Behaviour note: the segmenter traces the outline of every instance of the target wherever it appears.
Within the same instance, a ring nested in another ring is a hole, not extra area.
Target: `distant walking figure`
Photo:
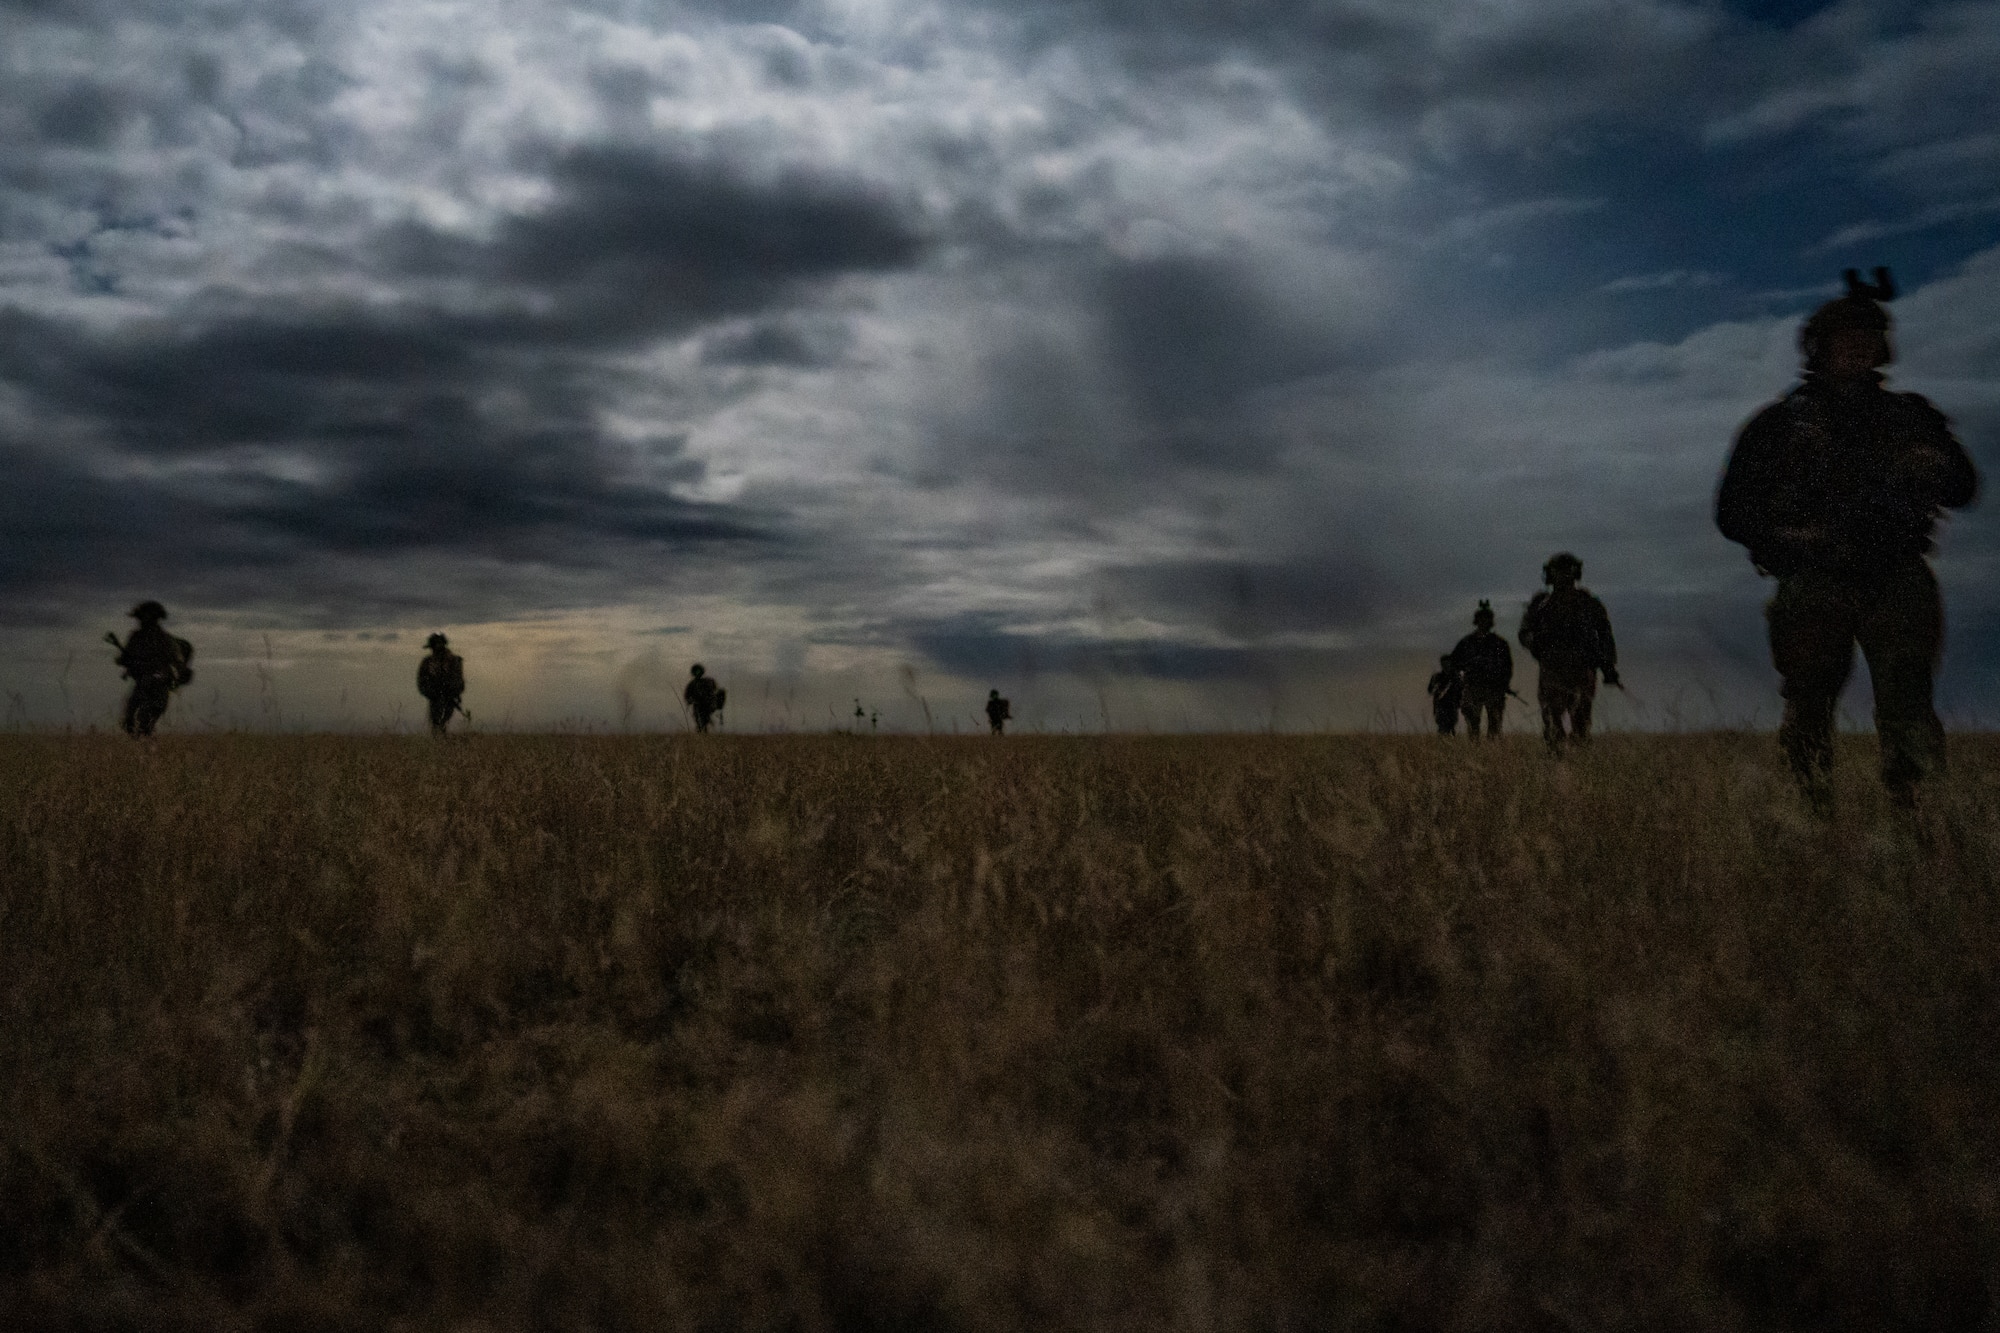
[[[1605,605],[1579,583],[1583,562],[1570,552],[1558,552],[1545,563],[1542,576],[1549,587],[1533,596],[1522,618],[1517,637],[1539,665],[1538,697],[1545,741],[1553,752],[1560,753],[1565,743],[1588,741],[1599,672],[1606,685],[1620,685],[1616,664],[1616,647]]]
[[[462,658],[449,650],[447,637],[441,633],[433,633],[427,640],[428,655],[420,663],[417,675],[417,690],[428,701],[430,725],[435,736],[445,736],[452,713],[461,710],[461,701],[465,688]]]
[[[706,733],[714,716],[725,708],[726,690],[718,687],[715,681],[706,675],[705,668],[700,664],[694,664],[691,669],[691,678],[684,690],[684,700],[691,710],[698,733]]]
[[[1440,735],[1454,736],[1463,694],[1463,681],[1453,663],[1452,656],[1448,654],[1440,657],[1440,670],[1430,678],[1427,689],[1433,704],[1434,720]]]
[[[992,733],[997,736],[1004,734],[1004,725],[1011,717],[1010,701],[1000,696],[997,689],[990,689],[985,711]]]
[[[1785,704],[1779,740],[1802,788],[1817,807],[1829,802],[1835,708],[1859,643],[1873,682],[1882,779],[1897,804],[1912,804],[1919,779],[1945,768],[1945,736],[1933,702],[1934,678],[1943,646],[1943,612],[1938,583],[1927,561],[1940,511],[1970,505],[1978,489],[1975,467],[1942,413],[1920,394],[1887,391],[1880,368],[1893,362],[1886,303],[1896,295],[1888,270],[1877,267],[1873,284],[1846,270],[1847,294],[1819,307],[1800,329],[1803,377],[1783,398],[1756,413],[1737,435],[1718,492],[1715,522],[1724,536],[1747,547],[1756,571],[1779,579],[1766,611],[1770,645]]]
[[[1495,617],[1488,600],[1481,600],[1473,616],[1474,631],[1460,640],[1446,660],[1462,681],[1461,709],[1471,738],[1479,738],[1481,713],[1485,715],[1488,737],[1500,735],[1507,696],[1510,690],[1513,668],[1511,652],[1504,638],[1494,632]]]
[[[139,603],[128,614],[140,623],[122,644],[112,632],[104,636],[119,652],[116,663],[133,685],[124,705],[121,725],[128,734],[137,737],[151,736],[166,710],[172,691],[192,681],[193,646],[186,640],[168,634],[160,624],[169,614],[159,602],[149,600]]]

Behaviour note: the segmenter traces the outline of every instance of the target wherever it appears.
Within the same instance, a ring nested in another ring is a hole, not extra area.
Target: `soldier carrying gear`
[[[706,675],[704,666],[697,663],[691,667],[691,678],[684,690],[684,700],[692,713],[698,733],[706,733],[714,716],[724,708],[726,701],[726,690],[719,688],[714,680]]]
[[[1592,593],[1578,585],[1583,563],[1570,552],[1559,552],[1545,563],[1542,576],[1549,587],[1533,596],[1522,618],[1517,637],[1539,665],[1538,695],[1545,741],[1553,752],[1560,753],[1565,743],[1588,741],[1599,671],[1606,685],[1619,686],[1615,644],[1606,608]]]
[[[1439,735],[1454,736],[1463,694],[1463,680],[1453,664],[1452,656],[1448,654],[1440,657],[1440,670],[1430,678],[1427,689],[1433,704],[1433,714]]]
[[[1828,801],[1834,713],[1858,641],[1873,678],[1882,778],[1897,803],[1911,804],[1918,779],[1945,766],[1944,731],[1933,705],[1934,678],[1944,639],[1939,585],[1926,559],[1941,510],[1971,504],[1977,489],[1976,469],[1942,413],[1919,394],[1887,391],[1879,368],[1893,361],[1885,303],[1896,295],[1887,269],[1877,268],[1872,285],[1846,270],[1847,294],[1819,307],[1801,329],[1802,379],[1785,397],[1759,411],[1739,430],[1718,491],[1715,521],[1724,536],[1747,547],[1755,569],[1779,580],[1766,611],[1770,643],[1786,704],[1779,739],[1795,774],[1816,806]]]
[[[985,706],[985,711],[991,730],[991,734],[998,736],[1004,734],[1004,725],[1011,717],[1010,701],[1000,696],[997,688],[989,690],[989,698]]]
[[[1447,667],[1458,675],[1462,683],[1461,711],[1467,723],[1469,736],[1476,740],[1480,734],[1480,716],[1484,713],[1488,737],[1500,735],[1507,696],[1510,692],[1513,669],[1512,654],[1505,640],[1493,631],[1495,617],[1488,600],[1481,600],[1473,618],[1474,632],[1462,638],[1445,660]]]
[[[417,689],[428,702],[430,723],[434,736],[445,736],[450,718],[455,711],[462,711],[461,701],[465,686],[462,657],[449,651],[447,637],[441,633],[432,633],[426,643],[429,653],[420,663],[417,675]]]
[[[121,644],[115,634],[107,632],[105,639],[120,650],[116,662],[133,685],[124,705],[121,725],[128,734],[137,737],[151,736],[166,710],[172,691],[192,681],[193,646],[186,640],[170,635],[159,625],[169,614],[158,601],[148,600],[137,604],[128,614],[141,623]]]

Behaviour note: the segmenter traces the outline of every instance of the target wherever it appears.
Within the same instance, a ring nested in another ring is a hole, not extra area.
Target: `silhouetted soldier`
[[[1895,295],[1889,272],[1878,267],[1873,285],[1846,270],[1847,294],[1821,306],[1802,326],[1803,378],[1785,397],[1757,412],[1737,435],[1718,493],[1715,519],[1724,536],[1747,547],[1757,572],[1778,577],[1778,589],[1766,609],[1771,649],[1786,704],[1779,738],[1796,776],[1816,805],[1827,800],[1835,707],[1859,642],[1873,682],[1883,781],[1899,804],[1911,803],[1918,779],[1945,766],[1945,733],[1933,705],[1934,676],[1944,640],[1939,586],[1926,558],[1941,509],[1968,506],[1978,488],[1974,466],[1943,414],[1919,394],[1886,391],[1879,368],[1893,361],[1885,303]]]
[[[1543,576],[1549,587],[1533,596],[1522,618],[1517,637],[1539,665],[1538,694],[1544,738],[1551,750],[1560,753],[1565,741],[1588,741],[1599,671],[1606,685],[1619,686],[1615,644],[1606,608],[1593,594],[1578,585],[1583,563],[1570,552],[1559,552],[1544,563]]]
[[[1011,719],[1011,711],[1010,702],[1000,696],[997,688],[989,690],[989,698],[985,706],[985,712],[993,735],[1003,735],[1005,723]]]
[[[1434,720],[1440,735],[1451,736],[1455,734],[1463,692],[1462,678],[1452,664],[1452,656],[1448,654],[1440,657],[1440,670],[1429,679],[1427,690],[1433,703]]]
[[[461,710],[461,702],[465,687],[462,658],[449,650],[447,637],[441,633],[432,633],[426,643],[429,653],[419,664],[416,687],[429,704],[429,720],[434,735],[445,736],[452,713]]]
[[[1449,667],[1457,672],[1462,682],[1461,708],[1471,739],[1480,736],[1480,715],[1484,712],[1489,737],[1500,735],[1507,696],[1510,690],[1513,668],[1511,652],[1505,640],[1493,631],[1495,617],[1487,600],[1481,600],[1473,618],[1474,632],[1461,639],[1446,660]]]
[[[706,733],[714,716],[723,709],[726,701],[726,690],[719,688],[714,680],[706,675],[704,666],[695,663],[691,669],[691,678],[684,690],[684,699],[692,713],[698,733]]]
[[[150,600],[139,603],[128,614],[140,623],[122,644],[114,634],[107,632],[105,639],[120,650],[116,662],[133,685],[124,705],[121,724],[125,732],[136,737],[151,736],[167,708],[172,691],[192,680],[191,660],[194,648],[188,641],[168,634],[160,625],[169,615],[160,603]]]

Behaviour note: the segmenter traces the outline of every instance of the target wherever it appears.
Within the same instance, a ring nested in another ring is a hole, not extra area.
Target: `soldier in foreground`
[[[428,701],[430,725],[434,736],[445,736],[452,713],[461,710],[461,701],[465,686],[462,658],[449,650],[447,637],[441,633],[433,633],[427,640],[428,655],[420,663],[417,675],[417,690]]]
[[[996,687],[989,690],[989,698],[985,706],[985,711],[993,736],[1004,735],[1004,725],[1011,717],[1010,701],[1001,697]]]
[[[707,733],[713,717],[723,709],[726,701],[726,690],[719,688],[713,678],[708,677],[703,666],[698,663],[691,667],[691,678],[684,690],[684,700],[690,709],[698,733]]]
[[[148,600],[137,604],[128,614],[140,623],[122,644],[112,632],[104,636],[119,652],[116,663],[133,685],[124,705],[121,724],[126,733],[135,737],[152,736],[169,703],[171,692],[192,680],[191,662],[193,645],[164,631],[160,623],[169,615],[158,601]]]
[[[1543,576],[1548,588],[1535,594],[1524,614],[1517,637],[1539,665],[1538,693],[1544,738],[1552,752],[1561,753],[1565,743],[1588,741],[1599,672],[1607,685],[1619,686],[1615,643],[1606,609],[1600,600],[1578,584],[1583,562],[1570,552],[1558,552],[1543,565]]]
[[[1887,391],[1880,368],[1893,361],[1886,303],[1896,294],[1887,269],[1877,268],[1872,285],[1846,270],[1847,294],[1821,306],[1801,327],[1802,379],[1786,396],[1753,415],[1736,438],[1718,493],[1715,521],[1723,536],[1746,547],[1756,571],[1779,579],[1766,610],[1770,644],[1785,704],[1779,740],[1800,784],[1817,808],[1827,806],[1835,705],[1850,672],[1856,642],[1867,659],[1873,682],[1883,781],[1897,804],[1912,804],[1917,781],[1945,766],[1945,733],[1933,705],[1934,678],[1944,639],[1939,586],[1927,560],[1940,510],[1968,506],[1977,491],[1976,469],[1942,413],[1921,395]]]
[[[1440,736],[1454,736],[1463,694],[1462,678],[1452,664],[1452,657],[1448,654],[1440,657],[1440,669],[1428,680],[1427,691],[1432,701],[1434,721]]]
[[[1467,724],[1469,737],[1476,740],[1480,734],[1480,716],[1484,713],[1488,737],[1500,735],[1507,696],[1510,692],[1513,667],[1511,652],[1504,638],[1494,632],[1495,617],[1488,600],[1481,599],[1473,618],[1474,632],[1461,639],[1444,662],[1462,680],[1461,710]]]

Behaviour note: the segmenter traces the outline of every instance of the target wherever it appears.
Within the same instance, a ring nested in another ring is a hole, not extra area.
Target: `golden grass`
[[[1871,782],[1872,743],[1844,742],[1835,823],[1807,818],[1764,736],[1613,737],[1561,764],[1524,738],[1475,749],[1429,737],[1035,738],[346,738],[223,736],[164,740],[0,737],[0,1326],[99,1329],[1091,1329],[1994,1328],[2000,1258],[2000,741],[1957,739],[1954,772],[1912,820],[1888,809]]]

